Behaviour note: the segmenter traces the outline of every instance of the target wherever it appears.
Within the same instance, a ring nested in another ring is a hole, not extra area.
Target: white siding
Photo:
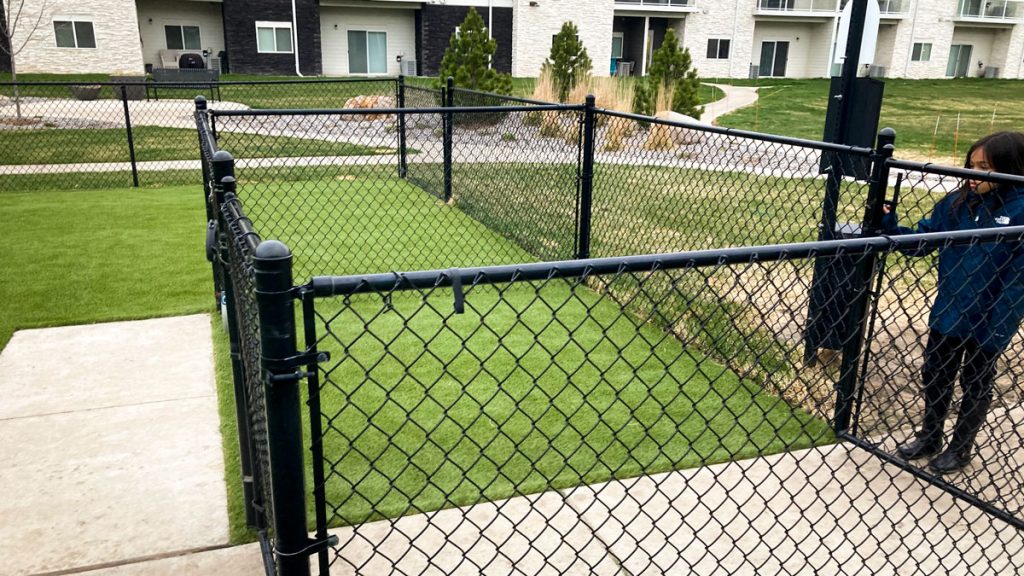
[[[23,51],[17,57],[18,72],[55,73],[84,73],[141,74],[144,70],[139,41],[139,33],[134,0],[92,0],[88,1],[64,0],[52,0],[45,5],[46,10],[39,28],[31,36]],[[53,16],[68,17],[92,22],[96,40],[96,48],[57,48],[53,25]],[[22,45],[31,26],[27,22],[34,22],[39,14],[41,2],[28,0],[25,4],[21,22],[13,40],[15,46]]]
[[[684,46],[690,50],[693,62],[701,75],[707,77],[729,77],[744,78],[748,75],[750,63],[755,62],[754,47],[751,42],[754,32],[755,23],[752,15],[755,3],[726,2],[719,4],[710,4],[707,11],[688,14],[686,18],[686,34],[684,38]],[[707,44],[709,38],[731,39],[730,56],[728,60],[706,58]]]
[[[400,72],[400,65],[397,61],[397,56],[401,55],[405,58],[415,58],[415,13],[411,10],[381,8],[381,9],[347,8],[321,6],[321,42],[323,73],[329,76],[349,75],[348,46],[348,30],[382,31],[387,33],[387,41],[388,75],[397,76]]]
[[[224,37],[221,4],[189,1],[137,0],[138,20],[144,62],[159,67],[159,50],[167,49],[164,25],[188,25],[200,27],[201,48],[210,50],[213,58],[224,49]]]
[[[533,77],[539,74],[543,61],[549,56],[552,37],[559,32],[564,22],[571,21],[578,27],[581,40],[594,64],[594,75],[609,75],[609,68],[606,64],[610,61],[614,10],[614,0],[539,0],[536,6],[530,6],[529,0],[515,0],[513,27],[513,75],[517,77]]]
[[[984,66],[989,65],[995,31],[975,28],[957,28],[954,32],[951,44],[959,44],[972,46],[970,65],[968,69],[968,77],[983,76]],[[948,50],[943,56],[944,64],[948,63]],[[979,62],[983,66],[978,66]]]

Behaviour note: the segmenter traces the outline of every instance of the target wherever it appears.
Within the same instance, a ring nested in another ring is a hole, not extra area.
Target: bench
[[[148,100],[151,96],[154,100],[159,100],[159,88],[173,88],[178,89],[199,87],[203,85],[211,92],[212,99],[219,100],[220,96],[219,79],[220,71],[215,69],[189,68],[181,69],[160,68],[152,70],[152,79],[147,83],[146,92]]]

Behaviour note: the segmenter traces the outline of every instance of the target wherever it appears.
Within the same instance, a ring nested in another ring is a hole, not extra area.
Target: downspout
[[[487,25],[488,33],[488,40],[494,39],[493,38],[492,30],[493,26],[493,11],[492,0],[488,0],[488,21]],[[488,69],[492,68],[493,56],[490,56],[488,60]]]
[[[300,77],[304,77],[300,70],[299,51],[299,45],[297,31],[296,0],[291,0],[292,18],[292,23],[293,27],[292,31],[293,41],[293,47],[295,70],[296,75]]]
[[[735,53],[735,49],[738,45],[737,39],[738,29],[738,15],[740,8],[740,1],[737,0],[734,6],[734,17],[732,37],[730,42],[732,47],[728,64],[729,70],[728,74],[730,78],[733,78],[734,70],[734,58],[732,57]],[[753,55],[753,47],[751,53]],[[751,42],[754,41],[752,37]]]

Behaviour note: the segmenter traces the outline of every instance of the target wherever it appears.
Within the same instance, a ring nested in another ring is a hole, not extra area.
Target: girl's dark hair
[[[967,152],[964,167],[971,168],[971,156],[979,149],[983,148],[991,171],[1006,174],[1024,176],[1024,132],[1002,131],[985,136],[974,143]],[[965,181],[956,192],[957,196],[953,203],[952,208],[957,209],[966,201],[970,188]],[[998,186],[993,192],[998,194],[1000,191]]]

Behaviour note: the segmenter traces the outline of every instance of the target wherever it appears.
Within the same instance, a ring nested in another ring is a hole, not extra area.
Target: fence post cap
[[[213,154],[212,159],[215,162],[233,162],[233,156],[228,152],[224,150],[218,150]]]
[[[287,258],[291,257],[291,253],[288,247],[282,242],[275,240],[264,240],[257,247],[254,254],[255,258],[263,260],[274,260]]]
[[[198,110],[207,110],[207,101],[205,97],[201,95],[194,97],[195,108]]]

